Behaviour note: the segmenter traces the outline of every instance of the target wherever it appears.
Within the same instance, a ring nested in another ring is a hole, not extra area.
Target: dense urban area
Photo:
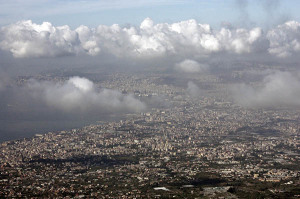
[[[120,114],[121,120],[106,122],[100,121],[82,128],[37,134],[33,137],[3,142],[0,146],[0,198],[34,197],[55,198],[216,198],[300,198],[300,192],[300,155],[300,126],[299,109],[282,107],[264,108],[242,107],[232,100],[228,89],[233,82],[245,77],[250,71],[232,72],[230,77],[224,75],[189,75],[193,83],[198,86],[195,92],[190,92],[185,83],[179,86],[174,82],[180,82],[180,74],[138,74],[115,73],[101,82],[94,76],[89,77],[100,87],[117,89],[124,94],[131,93],[138,99],[147,102],[147,109],[141,113]],[[22,84],[31,78],[55,81],[61,81],[67,77],[52,76],[19,77],[18,83]]]

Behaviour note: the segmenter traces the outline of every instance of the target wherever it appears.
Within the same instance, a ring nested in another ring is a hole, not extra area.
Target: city
[[[78,197],[130,198],[199,197],[217,198],[278,197],[283,198],[290,197],[299,198],[299,158],[300,142],[299,110],[243,108],[226,99],[226,94],[218,99],[214,94],[196,98],[186,93],[185,88],[154,83],[161,77],[153,75],[141,78],[137,75],[113,74],[114,78],[98,84],[110,88],[118,88],[123,92],[134,93],[136,97],[145,98],[151,98],[165,94],[163,99],[168,105],[152,108],[143,113],[125,114],[121,121],[109,122],[102,122],[82,128],[36,135],[32,138],[3,142],[1,146],[1,197]],[[208,91],[214,93],[224,82],[217,76],[211,79],[213,86]]]

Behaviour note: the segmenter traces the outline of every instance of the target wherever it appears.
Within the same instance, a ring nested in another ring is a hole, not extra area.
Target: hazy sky
[[[190,19],[195,19],[201,23],[207,23],[217,28],[221,23],[228,22],[244,26],[249,24],[244,20],[249,20],[250,25],[254,25],[263,26],[281,22],[288,19],[300,20],[300,14],[298,10],[300,6],[300,0],[287,0],[283,1],[277,0],[219,0],[129,0],[37,0],[0,0],[0,25],[6,25],[17,21],[29,19],[36,23],[40,23],[44,21],[48,21],[55,25],[68,25],[72,27],[76,27],[83,24],[88,26],[95,27],[100,24],[111,25],[115,23],[120,24],[131,24],[135,25],[140,23],[148,16],[157,23],[165,22],[170,23]]]

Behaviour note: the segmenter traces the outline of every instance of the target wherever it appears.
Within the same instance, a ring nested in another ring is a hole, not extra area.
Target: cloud
[[[223,54],[236,55],[259,54],[265,53],[279,58],[291,56],[300,52],[299,38],[300,32],[299,23],[295,21],[290,21],[276,27],[264,33],[262,29],[258,27],[250,29],[232,28],[222,28],[217,31],[213,30],[208,24],[200,24],[194,19],[170,24],[166,23],[155,24],[150,18],[146,18],[138,27],[131,26],[127,27],[122,27],[117,24],[110,26],[100,25],[96,28],[90,28],[86,26],[80,26],[74,30],[67,26],[60,26],[56,27],[47,21],[41,24],[36,24],[31,21],[21,21],[1,28],[0,48],[11,53],[16,57],[50,57],[85,54],[95,56],[101,54],[112,55],[116,57],[124,57],[134,59],[175,56],[185,59],[188,57],[206,57],[221,53]]]
[[[181,72],[192,73],[197,73],[205,71],[208,67],[205,65],[199,63],[193,60],[187,59],[183,61],[179,63],[178,62],[175,66],[175,69]]]
[[[250,53],[255,53],[265,51],[267,50],[269,46],[269,42],[264,36],[263,32],[261,28],[254,28],[250,30],[242,29],[236,29],[234,30],[222,28],[219,33],[217,33],[218,40],[223,44],[223,50],[228,52],[232,52],[237,54]]]
[[[33,23],[29,20],[30,21],[22,21],[2,28],[1,32],[4,38],[1,42],[1,49],[10,51],[15,57],[51,57],[68,55],[75,54],[78,50],[78,46],[79,42],[78,35],[67,26],[54,27],[51,23],[45,22],[40,25]]]
[[[98,47],[97,39],[95,35],[95,30],[92,30],[85,26],[79,26],[75,31],[78,35],[79,41],[81,45],[81,46],[87,54],[92,55],[97,55],[101,50],[99,46]]]
[[[187,91],[190,96],[195,97],[199,97],[201,93],[201,92],[200,88],[194,83],[195,82],[189,81],[187,87]]]
[[[71,77],[70,79],[60,83],[56,83],[48,81],[42,81],[30,80],[26,86],[26,91],[31,95],[33,99],[39,101],[43,103],[48,107],[67,112],[107,112],[112,113],[125,111],[134,112],[138,112],[143,110],[147,107],[145,104],[137,99],[132,95],[124,95],[120,92],[115,90],[109,89],[103,89],[97,90],[93,82],[85,78],[79,77]]]
[[[270,48],[268,49],[269,53],[277,56],[278,57],[288,57],[292,55],[296,54],[300,52],[300,23],[295,21],[289,21],[285,23],[276,27],[268,32],[267,37],[270,42]]]
[[[233,89],[233,93],[236,101],[242,105],[248,106],[261,107],[287,106],[300,106],[300,76],[287,72],[277,71],[268,75],[264,78],[261,86],[256,87],[243,84],[235,86]]]

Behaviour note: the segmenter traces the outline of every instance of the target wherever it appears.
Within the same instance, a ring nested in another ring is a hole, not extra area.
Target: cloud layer
[[[295,21],[289,21],[266,32],[258,27],[251,29],[246,29],[222,28],[216,32],[207,24],[199,24],[194,19],[171,24],[165,23],[155,24],[150,18],[146,18],[138,27],[131,26],[127,27],[122,27],[116,24],[111,26],[100,25],[96,28],[90,28],[85,26],[81,26],[73,30],[68,26],[62,26],[56,27],[47,21],[41,24],[36,24],[31,21],[21,21],[1,28],[0,46],[2,50],[9,51],[16,57],[50,57],[82,54],[97,55],[103,53],[110,54],[119,57],[134,57],[143,58],[172,55],[178,55],[186,57],[197,56],[207,56],[218,53],[226,53],[238,55],[253,53],[265,53],[277,57],[288,57],[299,53],[300,49],[300,23]]]
[[[237,86],[233,89],[233,93],[236,101],[242,105],[255,107],[294,106],[300,106],[300,76],[289,72],[277,71],[273,73],[266,76],[263,81],[261,85],[256,87],[243,84]]]
[[[132,95],[124,95],[118,91],[110,89],[102,89],[100,90],[96,89],[94,83],[89,80],[85,78],[79,77],[72,77],[68,80],[60,83],[56,83],[47,81],[42,81],[42,82],[34,80],[29,81],[25,89],[31,95],[33,99],[43,103],[50,108],[54,108],[61,111],[68,112],[105,112],[112,113],[125,111],[134,112],[143,111],[147,106]]]

